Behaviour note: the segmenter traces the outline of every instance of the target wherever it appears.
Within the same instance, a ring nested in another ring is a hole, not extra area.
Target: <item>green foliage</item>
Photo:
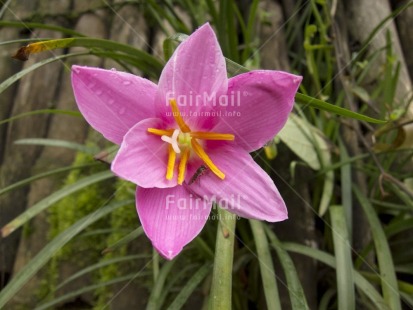
[[[66,147],[79,151],[72,166],[44,172],[1,189],[1,195],[41,178],[70,171],[64,182],[64,187],[38,203],[2,229],[2,235],[8,235],[41,212],[47,210],[50,224],[49,242],[0,294],[0,307],[4,306],[42,266],[48,262],[46,278],[38,293],[42,301],[37,309],[47,309],[87,292],[93,292],[95,297],[94,309],[103,309],[117,293],[114,289],[116,284],[140,282],[138,286],[149,291],[147,309],[183,309],[191,296],[201,292],[204,306],[246,309],[252,303],[258,308],[280,308],[280,283],[286,287],[292,309],[309,309],[309,301],[294,253],[318,261],[317,270],[323,276],[313,280],[314,285],[324,289],[317,300],[319,309],[354,309],[358,307],[381,309],[400,309],[404,304],[413,308],[412,260],[413,232],[411,171],[412,145],[401,147],[406,142],[405,115],[412,98],[397,98],[397,88],[401,68],[388,33],[386,44],[377,50],[368,52],[373,36],[383,30],[384,23],[407,8],[409,4],[394,12],[377,27],[352,57],[342,64],[340,46],[336,43],[329,1],[297,1],[297,16],[293,16],[285,27],[291,69],[304,76],[294,113],[283,130],[271,145],[269,165],[283,155],[278,152],[279,143],[285,144],[298,157],[289,167],[293,180],[299,167],[306,167],[310,180],[308,186],[311,201],[304,202],[314,213],[312,220],[316,221],[317,247],[281,241],[267,223],[243,220],[237,221],[236,239],[227,238],[217,220],[210,220],[201,234],[173,262],[165,262],[148,247],[139,247],[139,254],[133,247],[147,242],[137,218],[134,205],[135,185],[122,181],[110,182],[111,175],[106,166],[94,164],[92,156],[100,150],[93,142],[84,145],[49,139],[21,140],[16,143]],[[141,6],[148,22],[169,37],[163,43],[165,59],[169,59],[177,45],[196,28],[208,20],[214,26],[225,56],[229,76],[245,72],[259,63],[259,37],[256,32],[257,24],[269,23],[269,16],[255,0],[243,7],[235,1],[150,1]],[[61,55],[35,63],[0,83],[0,93],[25,76],[44,65],[70,57],[94,55],[115,60],[127,68],[139,69],[149,78],[158,79],[164,61],[142,50],[112,41],[87,37],[70,29],[38,23],[26,23],[1,21],[0,25],[10,27],[32,27],[53,30],[71,37],[37,44],[45,50],[78,46],[86,48],[86,52]],[[364,224],[371,235],[361,249],[354,249],[353,239],[358,228],[353,215],[362,207],[367,218]],[[3,126],[18,118],[39,114],[78,114],[72,112],[46,109],[26,113],[0,122]],[[60,264],[70,261],[80,270],[67,279],[59,279]],[[61,294],[62,287],[83,277],[92,278],[92,284]],[[374,84],[366,80],[374,68],[378,73]],[[189,14],[189,23],[177,12],[177,7]],[[0,43],[0,45],[28,43],[27,39]],[[360,173],[365,180],[363,188],[358,189]],[[373,136],[374,146],[368,145],[366,137]],[[115,194],[110,205],[106,200],[111,192]],[[348,139],[348,128],[353,128],[352,138]],[[285,274],[285,284],[279,278],[278,274]],[[353,149],[351,139],[361,151]],[[79,254],[85,258],[81,261],[75,259]],[[116,3],[119,7],[131,3]],[[235,226],[235,221],[226,224]]]
[[[105,193],[114,191],[110,183],[100,183],[88,186],[75,195],[69,196],[60,201],[48,210],[49,214],[49,223],[50,225],[49,238],[52,239],[72,225],[80,218],[90,214],[102,205],[103,201],[102,197],[106,197]],[[90,247],[98,249],[104,248],[100,235],[86,242],[82,239],[78,244],[68,244],[61,252],[58,256],[65,257],[70,257],[75,248],[76,251],[82,251],[86,250]],[[65,181],[65,186],[70,185],[75,183],[85,176],[105,170],[104,166],[93,166],[88,169],[71,171]],[[73,165],[84,165],[93,161],[93,156],[83,153],[77,153]],[[107,227],[107,222],[104,221],[99,223],[95,223],[93,227],[87,228],[91,230]]]
[[[125,232],[132,230],[138,225],[135,207],[130,206],[129,208],[125,208],[119,209],[113,212],[109,223],[107,223],[109,227],[111,227],[112,231],[105,241],[104,245],[101,249],[111,246],[123,237],[125,236]],[[134,193],[135,185],[124,181],[118,181],[116,184],[115,201],[122,201],[129,200],[134,198]],[[99,273],[96,277],[98,282],[106,282],[122,275],[117,265],[118,264],[111,264],[99,269]],[[95,309],[101,309],[110,299],[113,295],[112,290],[107,286],[100,286],[95,292],[97,299]],[[115,251],[110,251],[100,258],[101,262],[109,261],[117,257],[123,257],[127,255],[127,243],[115,249]],[[133,268],[133,261],[132,261],[127,269]]]
[[[57,203],[52,207],[48,209],[49,235],[49,239],[52,240],[75,223],[82,218],[97,210],[104,202],[102,198],[106,196],[105,193],[112,191],[111,184],[106,182],[91,185],[83,189],[76,195],[72,195],[65,198]],[[98,253],[103,247],[105,240],[103,235],[93,235],[86,238],[78,238],[73,240],[60,249],[52,258],[48,266],[47,275],[47,279],[44,281],[43,286],[37,294],[42,298],[51,299],[56,288],[59,282],[59,270],[62,263],[68,263],[78,265],[79,268],[83,267],[99,258]],[[74,184],[80,180],[85,176],[95,173],[103,171],[103,166],[92,166],[84,170],[72,170],[67,177],[64,183],[67,186]],[[73,166],[80,166],[86,165],[93,161],[93,157],[85,153],[77,153]],[[90,226],[85,230],[86,232],[110,226],[108,221],[104,219]],[[96,148],[96,146],[90,144],[86,147],[92,148]],[[79,259],[78,253],[82,253],[82,259]]]

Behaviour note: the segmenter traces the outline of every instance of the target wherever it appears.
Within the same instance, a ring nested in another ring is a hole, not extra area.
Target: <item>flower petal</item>
[[[118,176],[145,188],[157,187],[162,188],[169,187],[173,187],[177,185],[177,170],[175,169],[174,177],[171,181],[166,179],[166,175],[168,159],[168,148],[169,144],[162,141],[160,136],[148,133],[147,128],[153,128],[162,129],[163,121],[159,119],[152,118],[141,121],[129,130],[125,136],[117,155],[112,163],[111,169]]]
[[[137,209],[143,229],[155,247],[161,255],[167,259],[173,259],[176,255],[180,253],[184,246],[194,239],[200,233],[208,218],[211,208],[211,204],[193,196],[182,186],[176,186],[176,187],[165,189],[152,188],[148,189],[138,187],[137,192]]]
[[[207,200],[216,202],[221,207],[242,217],[256,219],[265,220],[271,222],[283,221],[288,218],[285,204],[274,183],[268,175],[259,165],[255,163],[251,156],[242,149],[229,146],[224,146],[218,149],[208,150],[208,154],[214,162],[225,175],[225,179],[221,180],[210,171],[201,176],[187,188]],[[189,167],[187,180],[188,185],[195,172],[193,165]]]
[[[213,130],[214,132],[233,133],[235,136],[235,142],[240,146],[249,152],[257,150],[270,140],[279,132],[286,122],[289,114],[293,107],[295,94],[302,79],[302,77],[279,71],[260,70],[238,75],[229,80],[228,91],[228,106],[219,123]]]
[[[187,40],[180,44],[166,65],[162,72],[159,82],[159,91],[156,110],[158,116],[172,123],[174,118],[170,115],[171,109],[169,103],[169,99],[176,99],[180,111],[185,120],[191,128],[197,130],[211,128],[214,124],[215,119],[206,113],[213,110],[216,103],[215,99],[226,94],[228,81],[227,77],[225,61],[220,47],[216,37],[210,25],[207,23],[190,35]]]
[[[72,66],[72,86],[79,109],[87,121],[93,128],[101,133],[107,139],[117,144],[122,142],[123,137],[130,128],[143,119],[155,116],[154,109],[154,102],[158,86],[150,81],[128,73],[89,67]]]

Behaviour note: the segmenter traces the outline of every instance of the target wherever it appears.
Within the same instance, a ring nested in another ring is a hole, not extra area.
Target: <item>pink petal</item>
[[[182,115],[190,127],[195,130],[210,128],[214,125],[213,120],[215,119],[205,113],[212,111],[217,108],[215,99],[225,95],[227,90],[227,77],[225,60],[216,37],[210,25],[207,23],[194,32],[187,40],[181,43],[166,65],[161,75],[159,82],[159,91],[156,110],[159,118],[160,117],[173,123],[173,118],[170,114],[171,110],[169,103],[169,99],[174,98],[176,99]]]
[[[72,86],[79,109],[87,121],[93,128],[101,133],[107,139],[117,144],[122,142],[123,137],[130,128],[140,121],[146,118],[154,117],[154,102],[157,90],[157,86],[150,81],[128,73],[89,67],[72,66]]]
[[[147,132],[148,128],[164,129],[162,120],[153,118],[144,120],[140,122],[130,129],[125,136],[117,155],[112,163],[111,169],[118,176],[145,188],[157,187],[162,188],[176,186],[177,182],[176,177],[177,171],[174,172],[175,178],[171,180],[166,180],[166,173],[168,157],[168,144],[161,140],[161,137]]]
[[[182,186],[170,188],[164,189],[153,188],[149,189],[141,188],[137,188],[137,209],[143,229],[155,247],[162,256],[170,260],[180,253],[184,246],[190,242],[200,233],[208,218],[211,208],[211,204],[193,196]]]
[[[257,150],[270,140],[279,132],[286,122],[289,114],[293,107],[295,94],[302,79],[302,77],[279,71],[268,71],[260,70],[238,75],[229,80],[228,93],[228,105],[225,113],[222,115],[220,123],[212,130],[216,132],[235,134],[235,140],[237,144],[249,152]]]
[[[201,176],[187,188],[202,197],[216,202],[219,206],[242,217],[256,219],[265,220],[271,222],[283,221],[288,218],[286,206],[274,183],[267,174],[259,165],[255,163],[251,156],[242,149],[226,146],[218,149],[208,150],[208,154],[219,169],[225,173],[225,179],[221,180],[210,171]],[[186,180],[187,184],[196,171],[191,165]]]

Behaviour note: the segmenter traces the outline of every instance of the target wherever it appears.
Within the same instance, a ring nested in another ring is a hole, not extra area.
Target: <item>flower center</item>
[[[190,154],[191,150],[196,154],[215,175],[221,179],[225,179],[225,174],[214,164],[201,145],[197,140],[224,140],[231,141],[235,138],[233,134],[226,134],[210,132],[196,132],[192,131],[182,118],[175,99],[171,99],[170,102],[172,113],[179,129],[172,129],[164,130],[153,128],[147,128],[148,132],[160,136],[162,140],[169,144],[168,153],[168,159],[166,175],[166,179],[169,180],[173,179],[174,170],[177,154],[180,154],[180,160],[178,168],[178,184],[182,185],[185,178],[186,167]]]

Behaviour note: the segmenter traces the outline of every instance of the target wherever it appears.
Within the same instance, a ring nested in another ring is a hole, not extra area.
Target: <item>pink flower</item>
[[[168,259],[174,258],[182,248],[198,235],[207,221],[213,202],[240,216],[273,222],[285,220],[288,216],[285,204],[272,180],[254,161],[249,153],[260,148],[277,134],[284,125],[293,106],[295,94],[302,78],[285,72],[260,70],[238,75],[228,80],[225,61],[215,35],[209,24],[204,24],[179,46],[163,70],[158,85],[146,79],[126,73],[87,67],[72,66],[72,83],[78,107],[90,125],[111,141],[120,145],[120,149],[111,166],[112,171],[120,177],[137,184],[136,207],[145,232],[161,255]]]

